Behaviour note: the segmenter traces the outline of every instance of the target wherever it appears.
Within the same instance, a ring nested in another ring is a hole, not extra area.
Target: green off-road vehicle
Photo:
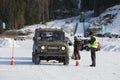
[[[66,65],[70,64],[69,63],[69,59],[68,48],[67,42],[65,38],[65,34],[63,30],[62,29],[50,28],[40,28],[35,30],[35,34],[33,38],[34,43],[33,46],[32,58],[32,62],[34,62],[36,64],[40,64],[41,60],[48,60],[46,61],[52,60],[56,60],[60,62],[63,62],[65,66]]]

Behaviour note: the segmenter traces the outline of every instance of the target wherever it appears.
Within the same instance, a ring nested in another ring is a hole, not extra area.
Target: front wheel
[[[35,60],[35,57],[33,51],[32,53],[32,62],[36,61]]]
[[[63,61],[64,65],[68,65],[69,63],[69,56],[65,56],[67,57],[64,57],[64,63]]]
[[[36,65],[40,64],[40,58],[36,53],[35,58],[34,60],[36,61],[34,61]]]

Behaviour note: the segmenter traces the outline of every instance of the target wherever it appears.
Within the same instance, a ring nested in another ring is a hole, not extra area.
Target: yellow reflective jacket
[[[91,48],[98,48],[98,39],[94,36],[91,37],[95,39],[96,40],[92,43],[88,44],[88,47]]]

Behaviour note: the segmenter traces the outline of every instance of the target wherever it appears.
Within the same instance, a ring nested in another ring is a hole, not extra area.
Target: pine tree
[[[2,24],[1,26],[2,20],[2,6],[3,0],[0,0],[0,35],[2,32]]]
[[[16,20],[16,16],[15,9],[16,5],[15,7],[15,1],[17,0],[9,0],[8,5],[8,12],[7,16],[8,20],[8,29],[14,29],[15,28]]]
[[[26,20],[25,24],[27,25],[36,24],[34,23],[35,19],[34,17],[35,13],[35,0],[25,0],[25,6],[26,4],[25,9],[25,22]]]
[[[25,22],[24,17],[25,10],[24,7],[24,0],[16,0],[16,5],[15,9],[16,17],[16,23],[15,28],[18,28],[16,29],[21,28],[23,27]]]

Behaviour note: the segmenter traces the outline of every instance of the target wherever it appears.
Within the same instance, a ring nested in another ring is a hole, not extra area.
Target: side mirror
[[[72,43],[69,42],[68,45],[71,46],[72,46]]]

